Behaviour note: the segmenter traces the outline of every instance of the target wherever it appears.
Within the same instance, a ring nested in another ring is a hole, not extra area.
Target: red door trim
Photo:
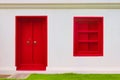
[[[47,22],[47,16],[16,16],[15,19],[16,23],[15,21],[15,27],[16,25],[15,30],[15,65],[16,67],[19,66],[20,62],[20,58],[19,60],[20,56],[19,58],[20,54],[20,48],[19,44],[20,46],[19,40],[20,42],[19,34],[20,36],[20,29],[18,28],[20,28],[19,24],[19,20],[24,18],[29,19],[39,19],[44,18],[45,20],[44,24],[46,27],[44,28],[46,28],[44,32],[45,34],[44,35],[46,36],[44,42],[45,45],[44,46],[45,50],[44,51],[46,58],[45,57],[45,62],[43,63],[46,63],[42,66],[46,66],[45,68],[43,67],[39,67],[39,63],[37,68],[36,64],[35,67],[35,69],[38,70],[42,69],[40,70],[46,70],[46,69],[47,65],[47,28],[48,30],[47,25],[48,27]],[[30,70],[34,70],[34,68],[32,67],[30,67]],[[20,68],[17,68],[17,70],[20,70]],[[24,69],[22,66],[21,70]]]

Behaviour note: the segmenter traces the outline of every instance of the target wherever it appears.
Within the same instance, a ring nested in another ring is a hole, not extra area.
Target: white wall
[[[10,69],[11,70],[15,70],[15,16],[21,15],[28,16],[38,16],[47,15],[48,17],[48,66],[47,71],[92,71],[120,71],[120,34],[120,10],[99,10],[101,9],[97,10],[88,9],[90,10],[84,9],[86,10],[81,9],[67,10],[68,9],[51,10],[43,9],[25,10],[19,9],[21,10],[12,10],[8,9],[8,10],[1,9],[0,12],[0,70],[6,70]],[[104,56],[102,57],[74,57],[73,54],[73,17],[75,16],[103,16],[104,18]]]
[[[104,2],[108,3],[109,1],[109,3],[114,2],[120,2],[120,0],[0,0],[0,3],[104,3]]]

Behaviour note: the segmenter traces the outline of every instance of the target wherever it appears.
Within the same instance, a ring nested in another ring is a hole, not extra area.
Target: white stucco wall
[[[0,3],[104,3],[104,2],[108,3],[109,1],[109,3],[114,2],[120,2],[120,0],[0,0]]]
[[[86,10],[80,9],[69,10],[65,9],[51,10],[44,9],[24,10],[20,9],[20,10],[1,9],[0,12],[0,71],[3,70],[15,70],[15,16],[22,16],[20,15],[27,16],[38,16],[47,15],[48,17],[48,64],[47,71],[93,71],[120,71],[120,25],[120,10],[111,10],[113,9],[105,10],[96,10],[84,9]],[[104,18],[104,56],[102,57],[74,57],[73,54],[73,17],[75,16],[103,16]]]

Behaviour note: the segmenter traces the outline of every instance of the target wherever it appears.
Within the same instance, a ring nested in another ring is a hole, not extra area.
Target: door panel
[[[25,21],[21,23],[21,64],[32,64],[33,63],[32,58],[32,22],[28,21]]]
[[[43,25],[42,27],[42,21],[38,20],[34,20],[33,23],[33,54],[34,52],[33,57],[34,64],[42,64],[43,60],[42,57],[43,59],[43,55],[41,54],[45,54],[41,51],[43,50],[42,47],[43,43],[42,45],[42,38],[43,32],[42,34],[42,29]]]

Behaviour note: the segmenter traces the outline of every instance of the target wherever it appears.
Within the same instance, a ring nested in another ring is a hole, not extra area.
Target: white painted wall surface
[[[120,0],[0,0],[0,3],[110,3],[114,2],[112,3],[117,2],[115,3],[120,2]]]
[[[48,17],[48,64],[47,71],[78,71],[76,72],[85,71],[118,71],[120,72],[120,26],[120,10],[111,10],[113,9],[105,10],[96,10],[84,9],[86,10],[81,9],[71,10],[63,9],[53,10],[41,9],[21,10],[23,9],[16,10],[4,9],[6,10],[2,9],[0,11],[0,72],[3,70],[15,70],[15,16],[38,16],[47,15]],[[75,16],[103,16],[104,18],[104,56],[102,57],[74,57],[73,54],[73,17]]]

